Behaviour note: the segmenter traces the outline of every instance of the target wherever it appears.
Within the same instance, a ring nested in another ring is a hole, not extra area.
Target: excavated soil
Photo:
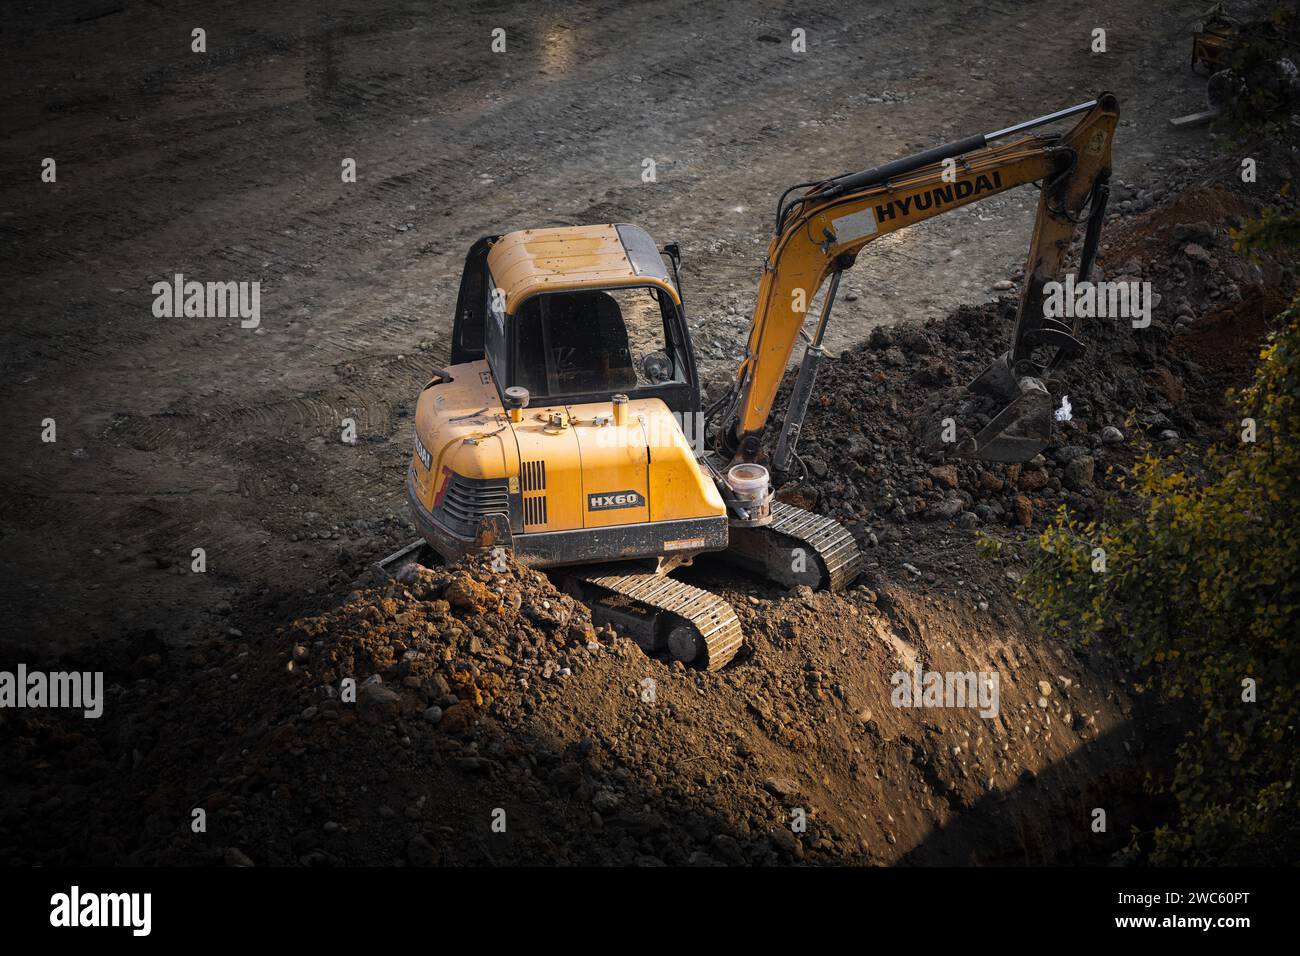
[[[1074,857],[1102,858],[1117,842],[1089,839],[1082,808],[1134,789],[1139,779],[1131,759],[1147,746],[1126,696],[1063,650],[1041,641],[1002,588],[962,586],[961,596],[907,582],[883,591],[779,596],[756,585],[728,589],[749,635],[744,660],[715,675],[650,660],[631,641],[592,628],[587,613],[535,571],[478,563],[464,569],[422,571],[409,581],[358,591],[332,613],[301,619],[254,644],[219,641],[181,661],[147,653],[116,678],[102,732],[87,732],[46,716],[7,719],[4,733],[20,800],[4,816],[7,862],[342,864],[522,863],[1037,862]],[[890,675],[919,665],[932,670],[978,670],[1001,675],[999,713],[990,720],[969,709],[903,710],[890,705]],[[195,809],[205,812],[206,832],[190,832]],[[801,833],[789,829],[799,813],[808,821]]]
[[[1085,516],[1096,516],[1102,499],[1124,494],[1116,481],[1137,452],[1177,453],[1224,437],[1228,410],[1222,400],[1225,386],[1248,375],[1270,322],[1288,300],[1283,290],[1293,261],[1246,262],[1233,251],[1229,230],[1248,209],[1245,199],[1222,184],[1189,188],[1173,201],[1125,221],[1101,247],[1097,273],[1108,280],[1150,282],[1156,303],[1149,328],[1135,329],[1127,319],[1083,318],[1080,334],[1088,349],[1049,381],[1058,404],[1069,403],[1069,416],[1057,415],[1049,448],[1026,465],[989,465],[957,457],[940,439],[942,421],[953,419],[957,443],[982,427],[1001,402],[991,397],[969,396],[964,387],[1006,347],[1018,299],[1013,291],[997,303],[958,309],[945,319],[910,328],[875,330],[867,341],[826,366],[800,445],[805,475],[779,492],[787,501],[831,513],[857,530],[868,544],[905,542],[884,554],[909,555],[913,538],[928,539],[931,522],[968,531],[1039,525],[1063,505]],[[1183,221],[1191,212],[1216,218]]]

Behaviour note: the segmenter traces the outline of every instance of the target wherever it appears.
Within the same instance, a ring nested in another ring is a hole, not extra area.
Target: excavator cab
[[[517,351],[515,384],[527,388],[535,396],[602,392],[611,395],[637,388],[637,375],[633,365],[628,330],[618,301],[608,292],[600,290],[580,290],[537,296],[527,302],[518,318]]]
[[[424,538],[447,559],[500,545],[531,565],[549,567],[605,560],[662,559],[667,553],[680,563],[701,552],[726,548],[728,517],[714,481],[700,466],[682,425],[699,417],[700,397],[697,371],[675,278],[649,235],[637,226],[613,224],[526,230],[480,239],[467,255],[452,332],[452,365],[436,372],[416,402],[416,446],[408,476],[408,494]]]
[[[697,415],[701,404],[698,374],[679,291],[651,237],[637,225],[620,224],[611,226],[569,227],[486,237],[473,245],[466,259],[452,334],[452,363],[486,360],[503,394],[508,387],[526,388],[532,400],[562,400],[568,404],[609,401],[618,393],[633,398],[659,398],[682,420]]]

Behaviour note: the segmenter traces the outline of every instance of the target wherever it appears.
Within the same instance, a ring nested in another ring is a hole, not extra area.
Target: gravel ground
[[[307,609],[348,583],[350,558],[367,558],[408,536],[403,489],[414,399],[431,366],[442,364],[460,271],[469,244],[486,233],[547,224],[631,221],[683,246],[688,316],[709,377],[718,382],[734,370],[778,193],[794,182],[867,166],[976,131],[997,129],[1112,89],[1123,104],[1114,157],[1126,204],[1143,206],[1205,154],[1206,132],[1172,133],[1166,117],[1198,108],[1204,81],[1187,70],[1189,15],[1180,1],[1010,4],[883,1],[863,10],[838,4],[503,4],[472,11],[380,0],[360,10],[302,1],[262,6],[128,3],[120,13],[79,20],[83,7],[20,6],[1,40],[6,144],[0,159],[6,319],[0,332],[0,400],[22,429],[2,450],[0,594],[12,612],[0,626],[0,648],[65,650],[128,631],[155,631],[175,647]],[[845,349],[878,324],[917,323],[987,299],[1024,258],[1037,192],[1027,187],[878,242],[845,279],[828,344]],[[179,274],[202,281],[261,281],[261,325],[245,330],[237,320],[154,318],[152,283]],[[1108,29],[1108,53],[1089,52],[1094,27]],[[194,547],[206,549],[207,574],[189,573]],[[57,182],[39,182],[40,160],[57,160]],[[355,420],[359,442],[340,442],[342,419]],[[507,30],[506,53],[491,53],[491,30]],[[790,51],[791,30],[805,30],[808,53]],[[357,182],[340,182],[343,159],[357,160]],[[43,419],[56,420],[58,442],[40,442]],[[206,29],[207,53],[191,52],[193,28]],[[656,160],[656,182],[642,183],[643,159]]]

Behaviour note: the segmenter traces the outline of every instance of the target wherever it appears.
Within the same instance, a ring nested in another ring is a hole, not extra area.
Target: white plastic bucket
[[[769,494],[769,472],[764,466],[752,463],[741,463],[731,467],[726,474],[727,483],[737,496],[748,501],[762,501]]]

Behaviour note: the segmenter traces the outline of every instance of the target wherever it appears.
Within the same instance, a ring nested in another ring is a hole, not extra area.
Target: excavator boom
[[[867,170],[814,184],[793,198],[782,197],[774,235],[767,250],[747,345],[721,432],[722,448],[733,460],[754,461],[781,382],[810,305],[825,281],[850,267],[865,246],[884,235],[1025,184],[1041,182],[1042,193],[1030,247],[1018,317],[1009,351],[972,385],[1020,397],[995,420],[1001,435],[983,432],[961,449],[962,453],[1011,460],[1030,456],[1048,440],[1043,434],[1017,435],[1029,418],[1039,422],[1052,403],[1040,381],[1082,348],[1074,328],[1043,316],[1044,285],[1058,277],[1075,230],[1090,206],[1089,231],[1079,278],[1085,279],[1095,251],[1111,165],[1111,144],[1119,113],[1114,95],[1104,93],[1094,100],[992,133],[972,136]],[[799,376],[778,459],[788,456],[790,428],[796,433],[811,386],[811,375]],[[1076,114],[1082,118],[1064,134],[1026,135],[995,145],[989,144]],[[833,297],[834,284],[824,304],[809,351],[814,372]],[[1045,361],[1034,361],[1038,348],[1052,353]]]

